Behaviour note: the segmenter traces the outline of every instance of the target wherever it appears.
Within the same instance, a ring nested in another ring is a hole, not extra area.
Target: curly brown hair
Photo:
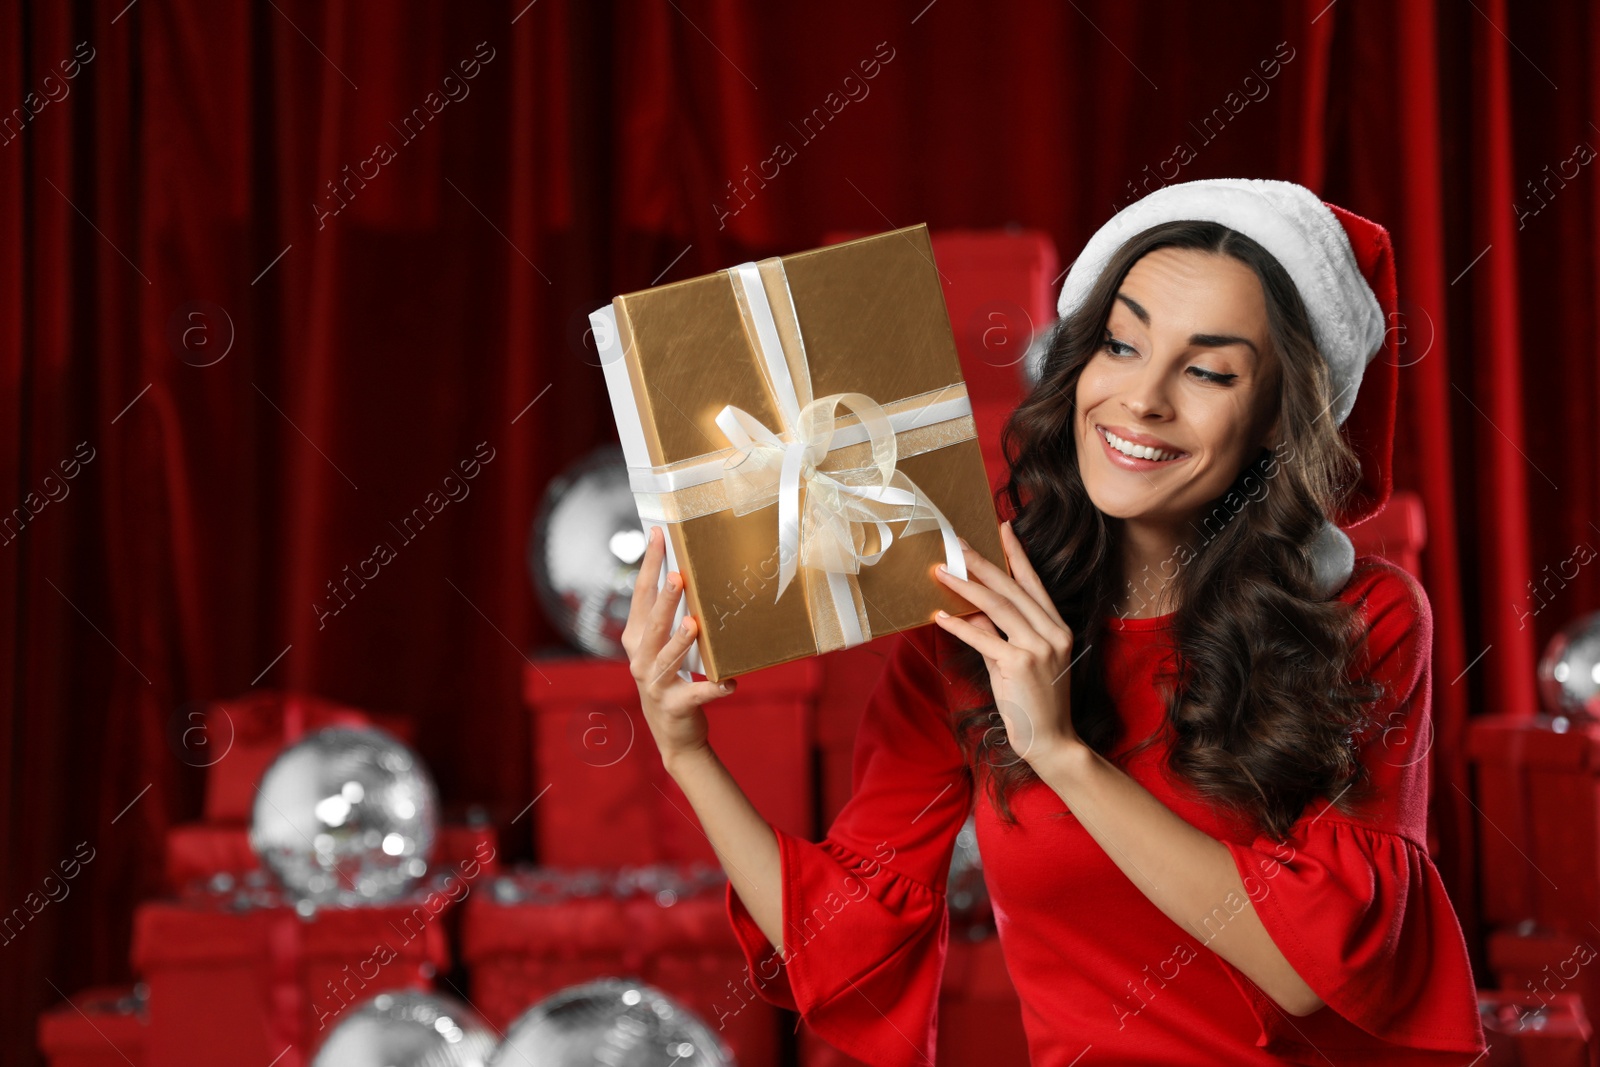
[[[1309,802],[1322,795],[1347,814],[1357,809],[1368,783],[1357,752],[1371,721],[1365,708],[1383,691],[1348,672],[1366,641],[1355,607],[1319,593],[1308,547],[1359,474],[1359,461],[1326,413],[1331,405],[1328,368],[1316,347],[1305,307],[1291,278],[1275,258],[1251,238],[1213,221],[1176,221],[1153,226],[1125,242],[1105,267],[1079,310],[1057,323],[1045,344],[1036,385],[1008,418],[1001,435],[1009,476],[996,494],[1001,511],[1014,514],[1013,529],[1081,650],[1071,673],[1072,720],[1079,737],[1104,756],[1121,740],[1122,725],[1105,687],[1101,639],[1125,581],[1119,547],[1121,522],[1100,512],[1086,492],[1077,461],[1073,414],[1079,376],[1102,344],[1113,301],[1128,271],[1146,253],[1165,246],[1232,257],[1254,270],[1265,293],[1271,343],[1278,358],[1279,441],[1243,468],[1230,488],[1190,524],[1198,550],[1183,552],[1163,594],[1177,605],[1171,629],[1175,668],[1162,680],[1169,769],[1177,780],[1280,841]],[[953,724],[975,781],[984,781],[1001,816],[1014,824],[1009,795],[1038,774],[1008,748],[981,653],[957,640],[953,665],[985,702],[958,710]]]

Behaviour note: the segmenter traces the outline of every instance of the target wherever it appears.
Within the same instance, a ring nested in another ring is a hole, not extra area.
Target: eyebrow
[[[1242,336],[1218,334],[1192,334],[1189,339],[1189,345],[1201,347],[1217,347],[1238,344],[1248,347],[1257,360],[1260,361],[1260,352],[1252,341]],[[1146,309],[1131,298],[1120,292],[1116,295],[1145,326],[1150,326],[1151,317]]]

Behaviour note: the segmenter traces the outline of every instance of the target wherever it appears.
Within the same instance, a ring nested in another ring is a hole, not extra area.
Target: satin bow
[[[861,566],[877,563],[895,539],[887,523],[907,519],[902,536],[938,529],[952,545],[955,534],[947,519],[903,472],[896,470],[897,444],[892,422],[879,404],[860,392],[842,392],[814,399],[799,409],[793,439],[786,441],[743,408],[724,405],[715,420],[737,452],[726,460],[720,473],[732,510],[740,516],[778,502],[780,574],[777,598],[781,597],[800,565],[838,574],[858,574]],[[872,462],[866,466],[826,471],[816,469],[829,452],[837,421],[835,410],[842,404],[859,416],[871,446]],[[878,529],[878,551],[865,553],[867,525]]]

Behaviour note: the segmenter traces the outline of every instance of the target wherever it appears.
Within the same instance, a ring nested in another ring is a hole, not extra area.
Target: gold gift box
[[[852,644],[842,599],[823,572],[799,565],[780,597],[779,505],[735,514],[723,481],[705,479],[712,459],[719,468],[738,452],[717,418],[728,404],[743,410],[786,442],[794,440],[773,378],[785,368],[803,405],[806,378],[811,398],[853,392],[907,414],[968,412],[895,433],[895,470],[907,476],[975,551],[1010,572],[925,223],[614,297],[592,317],[644,526],[663,524],[668,537],[668,567],[683,574],[686,594],[677,614],[693,614],[700,623],[696,645],[681,667],[714,681]],[[887,524],[893,539],[880,559],[847,576],[851,609],[862,640],[932,623],[939,608],[960,616],[979,609],[941,584],[933,569],[946,559],[946,540],[938,528],[902,537],[904,520]],[[872,444],[862,440],[830,449],[814,468],[824,474],[873,464]],[[869,555],[881,546],[877,527],[863,523],[858,550]],[[846,405],[835,409],[836,430],[866,422]],[[764,298],[770,315],[765,349],[754,309]],[[676,476],[693,467],[702,473],[698,483],[677,488]],[[772,327],[781,341],[781,365],[772,357]]]

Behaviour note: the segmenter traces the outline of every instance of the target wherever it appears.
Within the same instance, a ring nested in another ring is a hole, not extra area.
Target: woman
[[[1037,384],[1006,425],[1006,569],[967,549],[968,577],[934,576],[980,610],[899,634],[856,738],[853,796],[820,843],[777,832],[759,816],[709,747],[702,705],[725,690],[676,675],[696,623],[669,634],[682,580],[674,573],[657,592],[663,548],[653,531],[624,638],[653,737],[729,872],[728,915],[747,957],[749,993],[798,1012],[827,1041],[868,1064],[931,1064],[948,923],[943,891],[955,837],[975,801],[979,844],[1006,962],[1020,996],[1033,1064],[1470,1064],[1485,1048],[1463,936],[1425,844],[1431,613],[1421,586],[1389,562],[1354,555],[1338,528],[1376,513],[1388,496],[1395,362],[1373,363],[1367,404],[1354,403],[1395,301],[1387,232],[1291,183],[1219,179],[1169,186],[1124,209],[1093,237],[1070,271]]]

